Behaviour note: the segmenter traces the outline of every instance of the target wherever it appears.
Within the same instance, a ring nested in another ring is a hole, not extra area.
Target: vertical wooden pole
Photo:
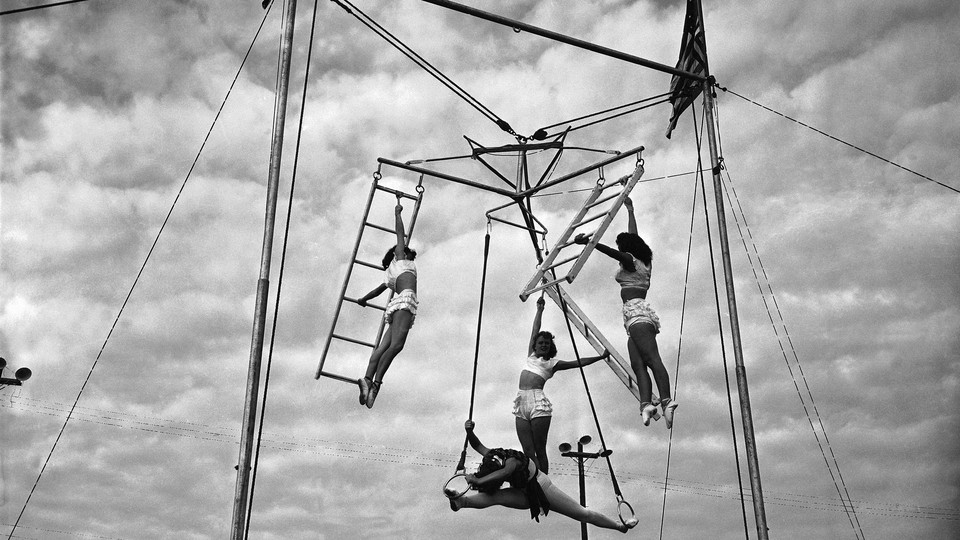
[[[287,0],[281,48],[280,68],[269,169],[261,266],[257,287],[254,322],[252,335],[238,466],[231,532],[231,540],[243,540],[246,535],[246,517],[249,498],[249,484],[260,380],[260,373],[265,331],[270,268],[271,264],[284,129],[297,0]]]
[[[708,78],[703,87],[704,100],[713,182],[717,212],[717,221],[729,314],[732,343],[736,366],[736,373],[751,489],[759,540],[766,540],[768,536],[756,445],[743,351],[740,333],[728,237],[727,233],[719,161],[713,112],[713,95],[712,78]]]

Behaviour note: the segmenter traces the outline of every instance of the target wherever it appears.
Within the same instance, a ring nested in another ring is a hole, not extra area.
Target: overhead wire
[[[388,463],[412,463],[433,468],[448,468],[454,452],[439,449],[425,452],[422,447],[409,448],[319,437],[304,437],[265,431],[265,447],[282,451]],[[81,406],[75,417],[77,421],[113,428],[125,429],[214,443],[236,445],[240,427],[222,426],[186,420],[175,420],[149,415]],[[853,501],[859,508],[868,510],[867,514],[909,518],[960,521],[960,509],[875,502]],[[846,503],[813,495],[789,493],[765,492],[764,497],[780,501],[779,505],[841,512]],[[69,409],[70,404],[20,396],[0,402],[0,408],[14,409],[51,417],[62,417]],[[737,496],[736,491],[723,484],[672,478],[669,490],[675,492],[722,498]],[[653,485],[657,489],[662,489],[662,479],[653,476],[623,471],[617,474],[621,480],[632,485],[640,483]],[[551,476],[578,476],[577,468],[560,463],[551,467]],[[606,476],[605,469],[599,467],[595,470],[586,469],[586,477],[603,480]]]
[[[514,131],[510,124],[504,120],[415,51],[364,12],[358,8],[348,0],[331,0],[374,32],[432,76],[504,131],[520,139],[526,139]]]
[[[676,366],[673,380],[674,384],[671,397],[676,401],[679,384],[679,379],[684,323],[692,254],[693,237],[696,213],[697,199],[697,190],[701,178],[695,177],[691,209],[690,224],[688,236],[687,258],[685,267],[684,284],[681,304]],[[661,509],[659,538],[663,538],[666,508],[667,491],[669,483],[669,474],[671,461],[674,430],[670,428],[669,432],[664,477],[663,495]],[[701,169],[699,146],[698,140],[698,157],[697,170]],[[696,119],[694,114],[694,126],[696,129]],[[676,423],[672,426],[676,428]]]
[[[744,96],[736,92],[721,86],[717,85],[720,90],[740,98],[745,101],[784,118],[842,144],[894,166],[928,181],[933,183],[960,194],[960,189],[954,187],[934,179],[893,161],[837,137],[801,121]]]
[[[69,4],[84,2],[89,0],[66,0],[47,4],[36,5],[22,8],[18,8],[2,11],[0,11],[0,16],[26,12],[59,6]]]
[[[742,245],[759,291],[769,321],[776,337],[786,366],[807,419],[838,495],[845,503],[850,501],[850,494],[842,475],[838,461],[831,445],[824,425],[807,380],[803,372],[801,363],[791,338],[767,273],[761,259],[757,245],[751,231],[727,166],[722,167],[726,173],[727,179],[722,186],[741,240]],[[857,538],[865,538],[863,531],[854,506],[850,502],[848,516]],[[787,353],[788,348],[793,357],[808,397],[805,400]],[[778,322],[774,320],[773,311],[767,298],[769,294],[787,343],[786,347],[778,329]],[[722,153],[722,140],[719,134],[720,113],[718,103],[716,118],[719,145]],[[822,443],[811,414],[811,409],[823,435]],[[767,290],[765,291],[757,270],[759,266]],[[747,245],[748,237],[753,250],[753,255]],[[811,408],[806,405],[809,399]],[[829,459],[826,450],[831,454]],[[754,254],[757,260],[754,264]]]
[[[7,539],[11,539],[34,493],[71,418],[72,413],[84,392],[129,301],[152,255],[193,172],[232,91],[264,25],[269,10],[267,10],[241,62],[224,98],[186,175],[159,229],[137,274],[122,303],[102,345],[79,390],[68,414],[55,439],[53,444],[21,509],[10,533]]]

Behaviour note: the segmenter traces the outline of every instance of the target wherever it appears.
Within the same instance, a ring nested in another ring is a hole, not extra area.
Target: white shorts
[[[407,310],[412,314],[411,323],[411,327],[416,316],[418,305],[416,294],[412,289],[405,289],[394,296],[388,303],[385,310],[384,319],[387,324],[392,323],[392,317],[394,312],[400,310]]]
[[[540,417],[548,417],[552,416],[552,404],[546,397],[542,389],[529,389],[525,390],[519,390],[514,402],[513,413],[517,418],[528,420]]]
[[[645,323],[653,325],[657,333],[659,333],[660,327],[660,320],[656,313],[645,299],[637,298],[626,301],[623,305],[623,312],[624,326],[629,336],[629,328],[633,325],[639,323]]]

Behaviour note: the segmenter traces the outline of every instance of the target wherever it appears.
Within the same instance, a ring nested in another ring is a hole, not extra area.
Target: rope
[[[932,182],[957,193],[960,193],[960,189],[950,186],[879,155],[862,148],[823,131],[757,102],[719,85],[715,85],[720,89],[768,111],[800,125],[842,144],[887,163],[926,180]]]
[[[490,241],[491,222],[488,217],[484,246],[483,266],[478,314],[473,370],[470,401],[468,419],[472,421],[473,417],[479,356],[479,352],[482,322],[483,305],[485,293],[485,287]],[[456,471],[465,471],[466,452],[470,437],[466,435],[460,459],[457,466]]]
[[[677,400],[677,389],[679,385],[679,371],[681,356],[683,331],[691,262],[692,244],[696,212],[697,192],[701,178],[695,177],[692,201],[690,224],[688,239],[687,261],[686,262],[680,319],[676,367],[674,377],[674,387],[672,391],[673,400]],[[661,509],[659,538],[662,540],[664,527],[667,492],[669,488],[669,473],[672,453],[673,429],[670,429],[668,437],[668,445],[664,477],[663,494]],[[697,169],[701,169],[699,154],[700,139],[696,139],[698,146],[698,158]],[[696,122],[695,115],[693,115],[695,132],[696,132]]]
[[[595,422],[603,453],[607,448],[589,386],[574,337],[569,317],[566,303],[557,284],[554,287],[562,309],[566,325],[582,379],[592,414]],[[604,457],[608,466],[614,491],[619,502],[624,500],[608,452]],[[552,278],[556,279],[555,272]]]
[[[345,11],[374,32],[432,76],[503,130],[520,140],[527,139],[517,134],[506,121],[502,119],[425,59],[354,5],[348,0],[331,0]]]
[[[266,20],[268,10],[264,16],[225,96],[202,143],[156,236],[130,288],[84,381],[50,450],[15,522],[8,536],[8,540],[12,539],[14,533],[51,458],[96,367],[113,333],[126,306],[129,301],[164,230],[183,191],[193,172],[216,124],[247,60]]]
[[[270,341],[265,372],[258,430],[254,457],[251,474],[249,498],[246,508],[245,526],[243,534],[244,538],[248,538],[256,483],[268,394],[280,305],[281,292],[283,281],[294,198],[305,113],[310,67],[312,58],[318,6],[318,0],[314,0],[313,13],[304,78],[297,135],[291,172],[291,181],[279,268]]]
[[[733,211],[732,214],[743,246],[772,328],[776,337],[789,374],[793,382],[805,414],[829,473],[857,538],[865,538],[863,531],[842,474],[814,400],[812,392],[803,373],[800,361],[791,339],[761,258],[727,168],[727,182],[723,183],[724,193]],[[791,365],[771,309],[767,299],[767,294],[764,290],[757,272],[757,266],[759,266],[778,317],[796,364],[824,439],[821,441]],[[756,266],[746,243],[748,236],[757,260]],[[832,467],[824,448],[824,444],[829,451],[833,462]],[[719,110],[716,118],[719,125]],[[739,221],[743,219],[743,228]],[[745,227],[747,235],[742,231]]]
[[[705,186],[705,181],[701,181],[701,192],[704,208],[704,216],[711,264],[711,268],[717,312],[717,322],[720,339],[721,353],[728,405],[729,416],[740,497],[745,537],[749,540],[749,528],[745,503],[740,461],[739,456],[735,422],[731,394],[731,390],[725,343],[723,335],[722,314],[716,269],[714,251],[712,240]],[[701,170],[701,180],[702,178],[702,166],[699,157],[702,151],[698,137],[698,170]],[[695,104],[691,104],[693,115],[695,119]],[[694,127],[696,133],[696,123]]]
[[[88,1],[86,0],[64,0],[64,1],[21,8],[4,11],[0,12],[0,16],[25,12],[47,8]]]
[[[669,102],[670,92],[664,94],[642,99],[637,101],[593,113],[547,126],[538,129],[531,138],[537,140],[542,140],[550,136],[546,131],[552,128],[590,118],[629,107],[653,100],[660,100],[653,103],[651,103],[604,118],[575,127],[568,128],[568,131],[574,131],[636,112],[662,103]]]

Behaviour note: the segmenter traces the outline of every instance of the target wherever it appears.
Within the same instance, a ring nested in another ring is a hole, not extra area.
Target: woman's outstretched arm
[[[638,230],[636,221],[634,211],[633,203],[629,196],[624,199],[624,204],[627,209],[628,219],[628,232],[638,235]]]
[[[603,354],[591,357],[581,358],[579,363],[576,361],[561,361],[556,364],[553,369],[554,372],[576,368],[580,366],[587,366],[604,359],[610,356],[610,352],[608,350],[604,350]]]
[[[601,243],[596,243],[596,249],[602,253],[616,260],[624,266],[629,272],[633,267],[633,261],[631,255],[618,250]],[[586,245],[585,244],[589,243],[589,236],[585,234],[581,233],[574,238],[574,243]]]
[[[471,420],[467,420],[465,423],[465,429],[467,434],[467,438],[472,448],[482,456],[485,456],[490,450],[482,444],[474,432],[475,423]]]
[[[397,241],[395,251],[395,260],[401,260],[406,259],[406,254],[405,250],[406,246],[406,239],[402,217],[402,210],[403,208],[399,202],[398,202],[395,208],[395,230]]]
[[[361,306],[366,306],[367,302],[371,299],[376,297],[383,293],[387,288],[387,284],[380,284],[372,290],[357,300],[357,303]]]
[[[542,296],[536,301],[537,309],[534,319],[528,347],[528,356],[533,355],[535,348],[535,343],[537,335],[540,331],[541,327],[542,315],[545,305],[545,301]]]

